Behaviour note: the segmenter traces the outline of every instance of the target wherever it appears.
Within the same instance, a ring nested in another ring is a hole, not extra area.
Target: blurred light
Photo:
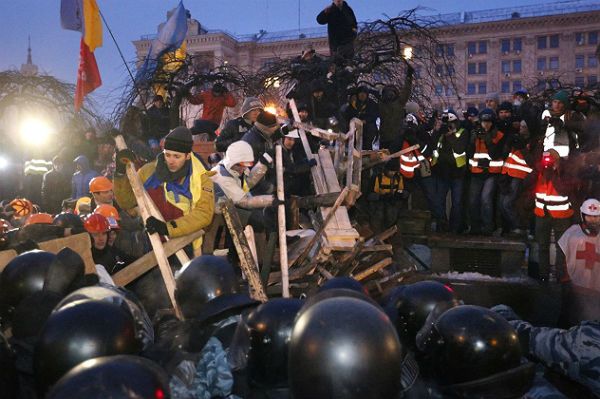
[[[4,170],[8,168],[9,164],[9,160],[3,156],[0,156],[0,170]]]
[[[278,77],[272,77],[266,79],[264,84],[265,88],[273,87],[275,88],[279,88],[280,86],[280,81]]]
[[[276,106],[275,106],[271,104],[267,104],[264,109],[264,111],[268,112],[274,115],[277,115],[277,110]]]
[[[44,121],[36,118],[29,118],[22,121],[19,131],[21,138],[25,143],[37,146],[43,145],[47,143],[50,137],[54,132],[50,125]]]
[[[411,60],[413,55],[413,48],[409,46],[408,46],[403,49],[403,58],[406,60]]]

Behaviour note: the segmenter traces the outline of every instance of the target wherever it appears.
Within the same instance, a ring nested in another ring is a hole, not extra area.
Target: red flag
[[[82,37],[80,45],[80,60],[78,72],[77,83],[75,94],[75,110],[79,111],[83,103],[84,97],[99,87],[102,83],[99,71],[94,54],[89,49]]]

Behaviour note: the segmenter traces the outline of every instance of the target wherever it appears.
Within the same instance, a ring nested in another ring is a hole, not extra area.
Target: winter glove
[[[558,117],[551,117],[549,120],[549,124],[555,128],[559,129],[563,127],[564,126],[564,122]]]
[[[274,160],[273,154],[271,151],[267,151],[259,157],[259,161],[264,165],[272,168]]]
[[[309,167],[311,167],[311,168],[315,166],[317,166],[317,160],[315,158],[311,158],[308,162]]]
[[[145,226],[146,224],[146,231],[150,234],[158,233],[159,234],[163,236],[167,236],[169,235],[168,230],[168,228],[165,222],[159,220],[153,216],[150,216],[146,221]]]
[[[115,159],[116,161],[116,172],[120,174],[126,174],[126,165],[131,162],[135,162],[137,156],[132,151],[128,149],[120,150],[116,153]]]

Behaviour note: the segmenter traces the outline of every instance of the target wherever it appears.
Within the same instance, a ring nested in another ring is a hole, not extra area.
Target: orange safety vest
[[[543,217],[548,213],[552,218],[559,219],[570,218],[574,213],[568,196],[559,194],[555,188],[551,180],[546,181],[540,172],[535,189],[535,208],[534,212],[536,216]]]
[[[475,141],[475,151],[472,158],[469,159],[469,165],[471,173],[475,174],[479,174],[484,172],[486,168],[479,166],[479,160],[485,159],[489,161],[489,165],[487,168],[487,172],[497,174],[501,173],[504,162],[502,159],[498,160],[493,160],[490,156],[484,139],[477,137]],[[503,138],[504,134],[498,131],[492,141],[495,145]]]
[[[532,168],[528,166],[521,151],[516,149],[514,152],[510,152],[503,165],[502,170],[502,174],[507,174],[512,177],[521,179],[525,179],[528,174],[532,172]]]
[[[414,177],[415,170],[420,167],[420,162],[424,161],[425,158],[418,149],[415,150],[400,156],[400,172],[404,177],[409,179]],[[411,146],[406,140],[405,140],[402,147],[403,150]]]

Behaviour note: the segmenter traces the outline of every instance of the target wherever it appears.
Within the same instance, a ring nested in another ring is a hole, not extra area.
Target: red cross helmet
[[[596,199],[588,199],[583,202],[583,203],[580,208],[581,213],[585,215],[594,216],[600,216],[600,201]]]

